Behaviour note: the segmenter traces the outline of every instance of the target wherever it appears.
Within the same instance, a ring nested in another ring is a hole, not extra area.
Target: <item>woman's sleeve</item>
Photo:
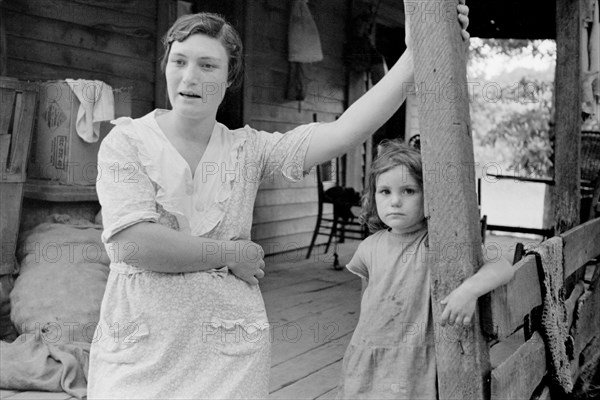
[[[309,172],[304,170],[304,162],[312,134],[318,123],[305,124],[285,133],[278,132],[270,133],[262,131],[254,131],[257,136],[256,144],[263,164],[262,175],[263,180],[276,174],[281,173],[287,179],[294,182],[298,181],[304,177]]]
[[[98,179],[96,186],[98,196],[102,209],[102,216],[104,228],[102,236],[102,241],[107,244],[115,234],[137,223],[144,221],[158,222],[159,215],[156,211],[155,192],[153,184],[139,160],[137,150],[129,137],[122,132],[118,125],[102,142],[98,156]]]

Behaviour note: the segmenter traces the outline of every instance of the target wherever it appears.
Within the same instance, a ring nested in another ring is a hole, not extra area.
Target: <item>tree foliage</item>
[[[472,130],[476,147],[475,152],[479,161],[496,162],[510,170],[516,175],[539,176],[549,176],[552,165],[552,152],[550,123],[553,117],[553,81],[546,75],[533,73],[529,69],[494,77],[490,82],[481,75],[469,77],[477,82],[479,90],[474,90],[471,99]],[[471,45],[470,64],[479,63],[484,66],[486,59],[499,55],[515,57],[525,54],[545,58],[551,64],[553,60],[553,51],[546,46],[541,46],[539,41],[514,40],[478,39]]]

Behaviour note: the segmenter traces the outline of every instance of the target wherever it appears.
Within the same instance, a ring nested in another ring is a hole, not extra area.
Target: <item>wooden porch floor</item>
[[[266,261],[266,275],[261,284],[269,320],[271,324],[272,356],[270,399],[329,399],[334,398],[344,352],[359,317],[361,283],[359,279],[346,270],[333,270],[333,257],[330,250],[328,255],[316,254],[306,261],[302,252],[270,257]],[[64,393],[36,392],[20,392],[0,390],[0,399],[21,400],[70,400],[74,398]],[[488,236],[485,241],[498,244],[502,249],[502,255],[511,261],[515,243],[524,240],[511,237]],[[350,241],[339,246],[340,264],[345,265],[350,259],[357,245],[358,241]]]

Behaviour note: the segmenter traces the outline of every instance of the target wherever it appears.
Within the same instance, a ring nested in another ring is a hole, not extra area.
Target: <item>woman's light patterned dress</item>
[[[113,261],[90,354],[88,393],[89,399],[242,398],[267,398],[270,363],[270,345],[268,323],[260,290],[229,273],[227,267],[206,272],[172,274],[151,272],[139,267],[117,262],[117,247],[109,242],[114,234],[140,221],[160,222],[160,209],[169,213],[174,226],[193,235],[225,240],[250,240],[253,207],[259,184],[281,173],[289,180],[302,179],[304,159],[315,124],[302,126],[285,134],[257,131],[247,127],[230,131],[220,123],[216,125],[205,153],[194,174],[160,129],[155,118],[157,110],[139,119],[122,118],[103,142],[99,154],[99,178],[97,186],[104,222],[103,240]],[[136,244],[129,244],[130,254],[135,259]],[[208,249],[207,251],[228,251],[228,249]]]

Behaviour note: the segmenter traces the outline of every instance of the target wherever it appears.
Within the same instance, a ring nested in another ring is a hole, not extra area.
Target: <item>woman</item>
[[[166,34],[163,64],[172,110],[156,110],[139,119],[122,118],[103,142],[99,154],[100,176],[97,189],[103,212],[104,230],[102,237],[111,258],[111,271],[101,309],[101,314],[90,356],[88,395],[89,399],[126,398],[267,398],[270,361],[269,329],[263,301],[257,283],[265,274],[262,248],[249,240],[253,205],[260,182],[276,173],[298,181],[314,165],[331,159],[362,142],[389,118],[405,99],[404,83],[412,79],[412,52],[407,51],[380,83],[355,103],[335,122],[304,125],[284,134],[260,132],[247,127],[231,130],[215,121],[217,110],[227,89],[236,85],[242,76],[242,43],[233,28],[217,15],[203,13],[181,17]]]

